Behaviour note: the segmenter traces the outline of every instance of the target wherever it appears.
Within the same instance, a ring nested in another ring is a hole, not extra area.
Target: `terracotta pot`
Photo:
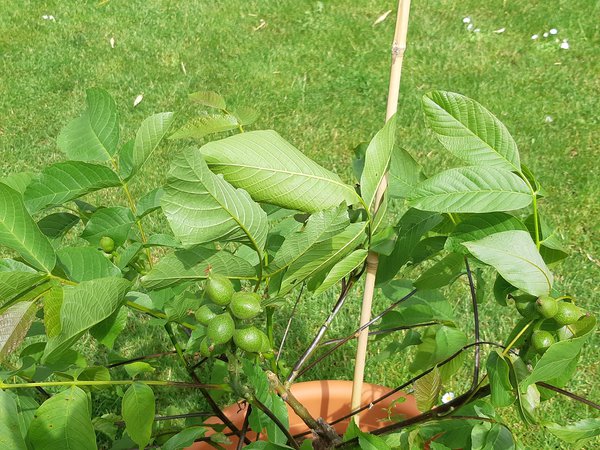
[[[352,387],[352,381],[330,380],[297,383],[291,386],[291,392],[309,411],[314,418],[321,417],[330,422],[339,418],[350,412],[350,402]],[[399,419],[414,417],[419,414],[414,397],[399,391],[360,414],[360,426],[363,431],[372,431],[391,423],[390,418],[395,421]],[[389,392],[389,388],[382,386],[364,383],[362,394],[362,405],[370,402]],[[224,409],[224,413],[237,427],[241,428],[245,417],[246,407],[242,404],[234,404]],[[290,422],[290,431],[292,435],[302,433],[309,430],[304,423],[288,406],[288,410]],[[345,420],[333,426],[340,435],[344,432],[349,424],[349,420]],[[214,448],[207,444],[200,442],[193,445],[189,450],[208,450]],[[231,437],[232,444],[225,447],[234,450],[239,439]],[[210,418],[205,423],[222,423],[218,418]],[[252,440],[256,438],[256,433],[249,432],[248,437]],[[394,403],[398,399],[404,397],[406,401]]]

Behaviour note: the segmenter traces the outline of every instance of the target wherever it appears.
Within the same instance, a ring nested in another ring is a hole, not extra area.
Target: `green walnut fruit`
[[[535,306],[537,310],[543,318],[549,319],[554,317],[558,311],[558,304],[557,300],[552,297],[548,296],[540,296],[536,301]]]
[[[194,315],[200,324],[207,326],[214,318],[223,313],[223,307],[213,304],[206,304],[197,309]]]
[[[213,318],[207,325],[206,336],[215,344],[224,344],[230,341],[234,334],[235,328],[234,320],[229,313],[223,313]]]
[[[268,337],[264,332],[260,331],[261,335],[261,342],[262,340],[260,352],[263,353],[272,353],[272,350],[270,341]]]
[[[261,296],[255,293],[241,292],[237,292],[233,294],[229,307],[234,317],[244,320],[251,319],[259,315],[262,310],[261,305]]]
[[[221,306],[225,306],[230,303],[234,290],[233,284],[231,282],[227,277],[217,274],[211,274],[206,282],[205,291],[209,299],[214,303]]]
[[[233,336],[233,340],[237,347],[244,351],[251,353],[258,353],[261,351],[263,344],[262,332],[257,328],[253,326],[246,327],[236,330]]]
[[[581,308],[578,307],[572,303],[566,302],[559,302],[557,306],[558,309],[556,313],[553,318],[560,326],[569,325],[578,321],[579,319],[584,313]]]
[[[532,344],[534,348],[539,354],[543,354],[551,345],[555,343],[554,337],[547,331],[539,330],[532,333]]]
[[[539,314],[536,308],[535,297],[525,295],[523,296],[518,296],[514,298],[516,307],[519,313],[525,318],[532,320],[539,318]]]
[[[105,253],[109,254],[114,251],[115,247],[115,243],[113,239],[107,236],[105,236],[100,239],[100,247]]]

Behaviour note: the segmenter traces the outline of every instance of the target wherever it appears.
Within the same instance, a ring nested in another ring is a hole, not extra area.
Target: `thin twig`
[[[377,330],[369,331],[369,336],[388,334],[393,332],[406,330],[416,328],[436,325],[440,322],[428,322],[407,326],[401,326]],[[338,339],[333,339],[323,342],[320,346],[322,347],[340,342],[345,338],[336,338]]]
[[[236,447],[236,450],[240,450],[243,448],[244,442],[248,429],[249,421],[249,417],[251,413],[251,406],[252,405],[248,404],[244,420],[240,434],[238,443]]]
[[[570,392],[558,387],[548,384],[544,382],[537,382],[536,384],[541,387],[548,389],[585,404],[597,410],[600,410],[600,405],[589,400],[576,394]]]
[[[194,413],[189,413],[173,415],[159,416],[155,416],[154,420],[155,422],[160,421],[166,421],[170,420],[183,419],[197,417],[210,417],[215,414],[211,412],[196,412]],[[113,425],[120,427],[125,426],[125,421],[116,421]]]
[[[474,332],[475,342],[479,342],[480,338],[479,319],[477,295],[467,256],[464,257],[464,258],[469,285],[472,302],[474,322]],[[472,388],[476,387],[479,383],[480,363],[480,348],[478,345],[475,349],[475,357],[473,373]]]
[[[302,295],[305,285],[306,284],[302,284],[302,286],[297,297],[293,307],[285,329],[277,354],[275,363],[278,364],[286,340],[293,320],[295,316],[296,310]]]
[[[283,433],[286,437],[290,445],[296,449],[300,449],[300,447],[294,438],[291,434],[289,430],[274,414],[274,413],[255,397],[253,396],[249,400],[252,405],[256,407],[269,417],[275,424]]]
[[[287,378],[286,383],[288,386],[292,383],[298,375],[300,370],[310,356],[314,353],[327,330],[343,306],[350,290],[354,283],[354,282],[351,278],[347,283],[343,282],[339,297],[327,318],[316,334],[311,343],[297,361]]]

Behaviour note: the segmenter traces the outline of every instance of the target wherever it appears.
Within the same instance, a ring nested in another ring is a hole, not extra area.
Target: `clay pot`
[[[350,412],[350,401],[352,389],[352,381],[330,380],[295,383],[291,388],[292,393],[308,410],[314,418],[322,417],[327,422],[331,422],[345,415]],[[384,427],[392,422],[415,416],[419,414],[414,397],[401,392],[397,392],[369,409],[360,413],[360,426],[363,431],[371,431]],[[388,387],[364,383],[362,393],[362,404],[368,403],[391,391]],[[224,414],[240,429],[245,418],[246,408],[245,404],[234,404],[224,409]],[[288,407],[291,435],[299,434],[308,431],[307,425]],[[198,442],[187,450],[208,450],[214,448],[206,443]],[[343,434],[349,423],[348,419],[334,425],[335,429],[339,434]],[[229,449],[236,449],[238,438],[231,436],[232,444],[225,447]],[[210,418],[205,423],[222,423],[218,418]],[[246,435],[253,441],[256,437],[256,433],[250,432]],[[405,401],[395,402],[403,397]]]

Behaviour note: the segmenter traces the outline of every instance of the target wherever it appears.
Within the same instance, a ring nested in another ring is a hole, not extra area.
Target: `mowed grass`
[[[353,147],[370,138],[383,123],[388,80],[389,46],[393,32],[393,13],[381,24],[373,26],[376,17],[395,6],[393,1],[349,0],[332,2],[300,1],[219,1],[163,2],[157,1],[45,2],[0,0],[0,149],[2,160],[0,175],[25,170],[39,170],[45,164],[65,158],[55,146],[59,129],[83,109],[86,88],[97,86],[109,90],[119,103],[124,139],[132,136],[143,117],[161,111],[179,111],[179,124],[198,111],[186,101],[187,94],[199,90],[214,90],[224,94],[233,106],[251,106],[261,113],[253,129],[274,129],[314,159],[351,180],[350,164]],[[548,194],[541,204],[542,214],[559,229],[572,255],[553,269],[559,286],[596,314],[600,280],[600,185],[598,136],[600,131],[598,108],[600,29],[597,24],[600,3],[593,1],[518,2],[465,0],[414,2],[402,80],[398,140],[433,173],[457,161],[449,160],[424,125],[419,103],[422,94],[433,88],[460,92],[481,102],[505,123],[519,144],[522,161],[535,172]],[[318,327],[318,317],[325,317],[334,302],[334,292],[319,298],[304,298],[285,355],[292,362]],[[600,402],[597,356],[599,340],[596,336],[584,350],[580,369],[568,388]],[[138,334],[135,340],[118,340],[123,352],[132,355],[170,350],[163,333],[131,319],[129,332]],[[132,188],[138,195],[163,182],[172,155],[188,144],[166,142]],[[515,311],[488,302],[482,310],[483,339],[501,339],[516,322]],[[394,386],[408,377],[405,358],[397,356],[382,365],[369,365],[367,380]],[[352,345],[311,373],[310,378],[351,377],[353,350]],[[561,397],[549,403],[547,416],[558,422],[598,415]],[[527,429],[519,424],[512,426],[530,448],[567,448],[539,428]],[[334,338],[355,328],[360,294],[359,287],[328,335]],[[160,403],[159,414],[170,404],[183,411],[197,406],[192,399],[175,391]],[[562,51],[552,37],[544,39],[541,33],[557,27],[557,39],[568,39],[570,49]],[[467,315],[467,292],[451,301]],[[461,20],[468,15],[480,33],[469,32]],[[283,309],[277,326],[282,330],[289,306]],[[133,100],[141,93],[144,100],[134,109]],[[381,309],[387,300],[378,298],[375,309]],[[56,21],[41,19],[51,13]],[[462,321],[468,331],[469,315]],[[160,222],[147,224],[158,229]],[[113,36],[115,49],[108,43]]]

